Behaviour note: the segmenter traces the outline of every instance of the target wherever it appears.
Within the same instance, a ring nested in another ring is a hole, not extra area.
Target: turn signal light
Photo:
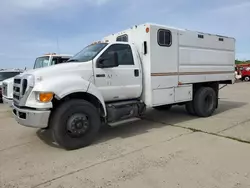
[[[54,94],[50,92],[46,93],[39,93],[39,101],[42,102],[47,103],[45,102],[50,102],[53,98],[53,96]]]

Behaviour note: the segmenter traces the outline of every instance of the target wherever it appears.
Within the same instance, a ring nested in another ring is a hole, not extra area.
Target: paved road
[[[40,188],[45,187],[61,188],[72,187],[84,187],[89,188],[122,187],[167,188],[245,188],[250,187],[250,170],[249,166],[250,152],[250,119],[249,115],[250,105],[249,99],[250,83],[239,83],[221,90],[220,108],[213,117],[204,119],[191,117],[187,115],[182,107],[176,107],[170,112],[158,112],[150,109],[143,120],[110,129],[101,133],[96,143],[88,147],[74,151],[66,151],[59,148],[50,140],[49,133],[34,129],[23,127],[15,123],[6,107],[0,104],[0,187],[36,187]]]

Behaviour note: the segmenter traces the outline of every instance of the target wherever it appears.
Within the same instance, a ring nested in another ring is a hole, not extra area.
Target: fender
[[[61,99],[73,93],[84,92],[88,93],[96,97],[102,105],[104,112],[105,117],[107,115],[105,103],[101,93],[100,92],[96,86],[87,80],[77,75],[73,75],[69,77],[67,76],[62,76],[53,78],[53,82],[52,83],[50,79],[41,81],[36,83],[35,88],[34,86],[33,91],[29,97],[29,98],[26,105],[30,107],[48,108],[52,108],[52,103],[42,104],[44,103],[37,104],[34,94],[37,90],[39,92],[43,91],[56,93],[55,94],[56,98],[60,100]]]
[[[52,81],[50,80],[52,79],[45,79],[38,82],[36,82],[35,86],[29,96],[26,103],[26,106],[36,108],[52,108],[52,103],[38,103],[36,99],[35,93],[38,92],[52,92],[54,93],[56,98],[60,99],[69,94],[76,92],[86,92],[88,88],[89,84],[90,83],[86,80],[77,75],[72,75],[68,76],[64,76],[54,77]]]
[[[104,117],[108,116],[107,115],[106,106],[104,100],[104,99],[101,93],[98,89],[94,84],[90,83],[87,92],[88,93],[96,97],[102,105],[104,112]]]
[[[78,85],[82,87],[75,87],[70,90],[71,89],[68,89],[64,92],[59,95],[57,93],[57,97],[59,97],[59,99],[63,98],[68,95],[75,93],[81,92],[85,92],[94,96],[97,98],[102,106],[104,112],[104,116],[105,118],[107,114],[106,110],[106,106],[102,95],[98,89],[95,85],[87,81],[86,82],[84,85]],[[74,84],[76,83],[75,81]]]
[[[88,81],[88,86],[77,88],[76,86],[73,90],[66,90],[68,91],[60,94],[62,95],[57,95],[57,98],[61,99],[67,96],[68,95],[75,93],[82,92],[84,92],[92,95],[97,98],[102,106],[104,114],[104,116],[105,118],[107,114],[106,109],[105,103],[103,98],[100,92],[97,87],[93,84],[89,82]]]

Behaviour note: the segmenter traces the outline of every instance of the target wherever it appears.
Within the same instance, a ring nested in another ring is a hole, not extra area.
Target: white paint
[[[12,78],[10,78],[3,81],[7,86],[7,95],[2,96],[11,100],[13,99],[13,89],[14,77]],[[55,57],[68,58],[72,57],[72,55],[66,54],[46,54],[42,56],[40,56],[37,58],[42,57],[49,57],[48,67],[49,66],[55,65],[51,62],[53,62],[53,58]],[[32,72],[32,68],[31,70],[27,70],[26,72],[23,73],[30,73]]]
[[[193,88],[191,84],[189,85],[184,85],[176,87],[175,88],[175,101],[176,103],[181,102],[192,100],[193,92]]]
[[[3,82],[7,87],[7,95],[4,95],[3,93],[3,97],[10,99],[14,98],[13,97],[13,88],[14,78],[10,78],[3,81]]]
[[[142,99],[147,106],[156,106],[161,104],[165,104],[188,101],[193,99],[190,96],[190,91],[193,83],[229,80],[234,80],[235,43],[235,39],[233,38],[198,32],[175,28],[156,24],[151,24],[147,23],[113,34],[104,38],[104,40],[108,40],[111,42],[115,42],[117,37],[121,35],[128,34],[129,42],[134,44],[138,50],[142,61],[143,77],[143,88]],[[172,45],[169,47],[162,47],[158,45],[157,38],[157,33],[159,29],[165,29],[171,31],[172,35]],[[144,55],[143,53],[143,41],[146,41],[148,46],[148,54]],[[171,73],[166,76],[151,76],[151,73]],[[216,71],[230,71],[231,73],[209,74],[205,72],[214,72]],[[188,84],[188,87],[179,87],[179,81],[182,84]],[[145,31],[148,26],[150,30],[148,34]],[[203,39],[198,38],[198,34],[203,35]],[[219,38],[223,38],[223,41],[219,41]],[[171,96],[172,92],[174,92],[174,96]]]
[[[142,92],[142,75],[140,63],[138,58],[136,54],[136,49],[132,44],[131,47],[133,53],[134,61],[134,65],[119,65],[118,67],[108,68],[96,68],[96,63],[100,56],[111,46],[112,46],[112,43],[109,45],[93,60],[94,64],[94,70],[95,86],[99,89],[102,94],[103,97],[106,102],[111,101],[139,98]],[[139,70],[139,76],[135,78],[134,71],[134,70]],[[105,77],[97,77],[97,75],[101,75],[105,75]]]
[[[173,88],[161,89],[153,90],[152,93],[153,91],[153,95],[152,97],[154,102],[154,106],[157,106],[161,105],[170,104],[174,103],[174,97],[175,99],[174,91],[174,87],[171,87]]]
[[[43,103],[39,102],[36,98],[36,93],[41,92],[53,92],[57,98],[61,99],[70,94],[80,92],[87,92],[90,83],[88,80],[93,76],[92,67],[92,61],[82,63],[66,63],[48,67],[37,69],[32,70],[32,74],[35,78],[35,85],[27,100],[25,105],[29,107],[36,108],[51,108],[53,104],[49,103]],[[30,72],[27,73],[31,74]]]

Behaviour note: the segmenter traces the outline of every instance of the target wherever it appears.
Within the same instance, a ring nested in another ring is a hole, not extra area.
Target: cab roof
[[[39,57],[45,57],[49,56],[56,57],[73,57],[73,55],[67,54],[60,54],[52,53],[49,53],[45,54]]]

